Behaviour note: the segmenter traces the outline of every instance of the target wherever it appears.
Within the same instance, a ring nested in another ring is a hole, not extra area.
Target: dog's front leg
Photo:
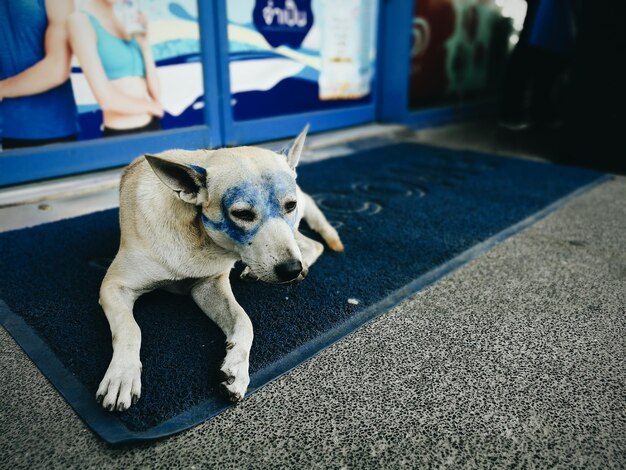
[[[251,321],[241,306],[237,303],[232,292],[228,275],[227,273],[215,278],[206,278],[195,284],[191,291],[192,297],[198,305],[222,330],[226,336],[226,356],[220,369],[222,381],[220,387],[225,396],[232,402],[237,402],[243,399],[249,383],[249,356],[253,338],[253,330]]]
[[[113,357],[103,379],[100,384],[96,394],[97,400],[102,402],[102,406],[110,411],[114,410],[123,411],[127,409],[139,399],[141,394],[141,367],[140,356],[141,334],[139,327],[133,317],[133,306],[139,294],[120,283],[105,277],[100,292],[100,303],[109,322],[112,336]]]
[[[308,270],[323,252],[324,248],[322,244],[314,240],[307,237],[298,231],[295,231],[295,238],[302,255],[302,261],[304,268],[303,275],[305,276],[308,272]]]

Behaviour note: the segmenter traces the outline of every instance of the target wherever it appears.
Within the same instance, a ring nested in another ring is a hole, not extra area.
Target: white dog
[[[304,145],[307,127],[282,154],[255,147],[244,147],[196,151],[174,150],[138,158],[128,166],[122,177],[120,191],[120,214],[121,238],[119,250],[103,281],[100,292],[100,303],[110,324],[113,347],[113,357],[97,392],[97,398],[107,410],[125,411],[141,396],[140,330],[133,316],[133,306],[138,297],[155,289],[162,288],[179,293],[190,293],[197,304],[226,334],[226,355],[221,368],[221,389],[230,401],[237,402],[243,398],[249,383],[249,355],[253,339],[253,329],[248,316],[234,298],[229,281],[229,273],[236,261],[241,260],[247,265],[242,277],[274,283],[285,283],[304,279],[311,266],[324,250],[321,244],[302,235],[297,229],[302,218],[322,236],[332,250],[342,252],[343,246],[336,231],[329,223],[311,198],[297,187],[295,169]]]

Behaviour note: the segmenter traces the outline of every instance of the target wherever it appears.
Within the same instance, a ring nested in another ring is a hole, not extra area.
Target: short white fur
[[[247,314],[234,298],[229,281],[229,273],[236,261],[242,260],[248,265],[241,277],[281,283],[276,274],[276,266],[284,262],[300,263],[302,270],[295,280],[302,280],[323,250],[323,245],[302,235],[297,229],[302,218],[319,233],[333,251],[343,251],[343,245],[336,231],[328,222],[313,200],[296,186],[295,195],[297,202],[294,225],[289,224],[289,216],[269,218],[260,225],[247,243],[237,243],[225,233],[202,223],[203,216],[208,220],[220,220],[224,217],[222,201],[229,188],[275,174],[287,173],[295,179],[295,169],[303,149],[308,125],[283,155],[255,147],[242,147],[214,150],[170,150],[155,156],[143,156],[132,162],[123,174],[120,190],[120,217],[121,235],[120,248],[105,276],[100,291],[100,303],[109,322],[112,335],[113,357],[95,395],[107,410],[125,411],[141,397],[141,365],[140,359],[141,332],[133,316],[133,305],[141,295],[159,288],[182,294],[190,294],[202,311],[221,328],[226,337],[226,355],[221,367],[221,388],[227,399],[235,403],[243,399],[249,383],[249,359],[253,338],[253,328]],[[248,222],[238,221],[243,227]]]

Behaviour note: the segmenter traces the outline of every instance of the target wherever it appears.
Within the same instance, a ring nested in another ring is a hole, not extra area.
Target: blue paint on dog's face
[[[268,195],[266,205],[266,214],[267,218],[280,217],[284,219],[290,226],[293,230],[296,218],[297,209],[290,213],[286,213],[283,206],[290,195],[295,202],[296,198],[296,184],[294,178],[289,174],[281,172],[282,173],[271,174],[263,176],[263,185]]]
[[[206,169],[203,167],[191,164],[188,164],[188,166],[198,173],[203,177],[206,177]]]
[[[221,220],[212,220],[203,213],[202,218],[203,223],[208,229],[222,232],[238,244],[243,245],[249,242],[253,238],[264,223],[273,218],[282,218],[294,231],[297,209],[288,214],[284,208],[285,201],[296,200],[296,186],[294,178],[286,172],[264,174],[258,182],[246,182],[230,188],[223,194],[221,204]],[[238,210],[245,210],[252,211],[255,215],[255,220],[248,222],[239,220],[231,214]]]

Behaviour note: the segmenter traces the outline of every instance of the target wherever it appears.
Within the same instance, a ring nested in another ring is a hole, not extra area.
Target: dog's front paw
[[[237,403],[243,399],[250,381],[248,372],[249,366],[248,358],[249,354],[248,351],[238,347],[229,341],[226,346],[227,350],[227,354],[221,367],[220,372],[220,390],[227,400],[233,403]]]
[[[303,268],[301,272],[298,277],[294,280],[294,283],[298,283],[303,281],[307,276],[309,272],[309,266],[305,263],[303,261]]]
[[[246,266],[244,270],[242,272],[240,276],[241,279],[247,281],[256,281],[259,279],[258,278],[255,274],[251,272],[250,266]]]
[[[106,373],[99,386],[96,396],[97,401],[101,403],[103,407],[109,411],[124,411],[137,402],[141,395],[141,363],[138,361],[120,361],[112,360]]]

